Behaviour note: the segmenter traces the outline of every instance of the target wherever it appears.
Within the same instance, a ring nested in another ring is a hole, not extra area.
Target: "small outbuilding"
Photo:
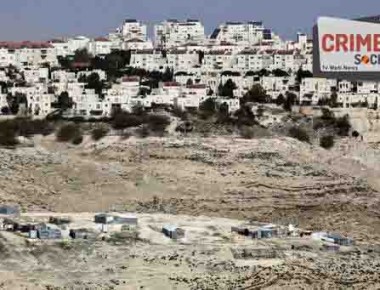
[[[351,239],[341,236],[337,234],[328,234],[328,238],[332,240],[334,243],[335,244],[342,246],[350,246],[354,245],[354,241]]]
[[[0,205],[0,215],[19,215],[20,211],[18,207],[16,206],[4,205]]]
[[[114,219],[113,223],[118,224],[133,226],[137,226],[138,224],[138,219],[136,216],[128,215],[117,215],[113,217]]]
[[[113,223],[114,219],[114,217],[113,216],[108,214],[103,213],[101,214],[97,214],[94,219],[95,223],[102,224],[108,224]]]
[[[42,224],[42,225],[38,227],[37,232],[37,237],[40,239],[44,240],[57,239],[61,239],[62,237],[62,230],[57,227],[53,225]]]
[[[178,227],[171,225],[166,225],[162,228],[162,232],[168,237],[172,239],[179,239],[184,237],[185,235],[185,231],[182,229]]]
[[[87,229],[71,229],[69,235],[72,239],[95,239],[97,236],[98,235],[94,232]]]

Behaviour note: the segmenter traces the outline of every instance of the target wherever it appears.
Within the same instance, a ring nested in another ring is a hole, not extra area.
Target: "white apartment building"
[[[168,52],[166,56],[167,60],[167,66],[175,71],[184,70],[195,67],[195,66],[199,66],[199,58],[198,53],[194,52],[188,52],[185,50],[172,50]]]
[[[5,107],[6,108],[8,107],[7,96],[7,94],[0,93],[0,115],[2,114],[1,109]]]
[[[30,84],[36,83],[39,82],[47,83],[50,80],[49,75],[49,69],[47,68],[36,68],[31,69],[29,68],[25,68],[22,72],[23,75],[26,82]]]
[[[25,41],[23,42],[0,42],[0,63],[1,67],[6,67],[12,65],[19,67],[33,67],[40,66],[43,64],[57,65],[58,62],[56,53],[54,47],[48,43],[42,42],[33,42]]]
[[[143,40],[136,38],[131,38],[133,39],[126,40],[126,41],[122,43],[122,49],[125,50],[152,50],[154,49],[153,42],[150,40],[143,41]]]
[[[89,70],[87,71],[79,71],[76,76],[76,79],[78,79],[82,76],[86,76],[87,77],[91,75],[92,74],[98,74],[99,78],[101,81],[105,81],[107,78],[106,72],[102,70]]]
[[[320,99],[330,99],[332,93],[337,87],[337,80],[333,79],[317,78],[304,78],[300,85],[300,103],[304,103],[317,104]]]
[[[89,42],[88,41],[87,49],[90,54],[94,56],[103,56],[111,53],[114,48],[115,50],[115,46],[113,42],[108,39],[103,37],[99,37],[94,39]]]
[[[285,95],[288,90],[289,92],[289,86],[293,84],[290,78],[288,77],[281,77],[267,76],[263,76],[260,80],[260,84],[266,92],[269,96],[270,95],[272,99],[276,99],[280,94]]]
[[[252,21],[252,22],[243,23],[241,22],[228,22],[221,24],[218,28],[214,30],[213,34],[211,35],[211,39],[214,39],[220,42],[239,43],[245,45],[252,45],[260,43],[263,41],[267,41],[271,42],[274,41],[278,41],[279,39],[270,29],[266,29],[261,22]]]
[[[196,75],[194,73],[190,73],[186,71],[179,71],[174,74],[174,80],[182,85],[184,85],[188,84],[189,81],[193,84],[199,83],[200,82],[200,78]]]
[[[230,52],[226,51],[210,51],[206,53],[205,54],[203,60],[203,69],[205,70],[218,71],[232,68],[233,66],[234,55]]]
[[[132,52],[131,56],[130,65],[130,66],[138,68],[141,68],[149,71],[158,70],[164,70],[166,66],[166,61],[163,57],[161,51],[153,50],[139,50]]]
[[[343,106],[345,108],[356,106],[360,104],[368,103],[368,107],[373,107],[376,102],[379,106],[380,96],[378,93],[361,94],[357,93],[338,93],[337,100],[337,102]]]
[[[173,19],[162,22],[161,24],[154,26],[156,46],[157,45],[161,47],[168,48],[186,44],[187,43],[197,43],[195,44],[203,43],[205,39],[205,30],[203,25],[200,21],[191,19],[184,21],[180,21]]]
[[[236,111],[240,108],[240,100],[235,98],[234,99],[224,98],[226,97],[217,96],[215,99],[216,104],[217,104],[220,106],[224,104],[226,104],[228,107],[228,112],[231,113],[235,112]]]
[[[244,50],[242,51],[236,55],[235,60],[233,66],[234,69],[242,71],[259,71],[263,69],[268,69],[273,63],[273,58],[271,54],[265,53],[260,51],[252,50]]]
[[[181,95],[187,97],[187,98],[191,98],[195,97],[199,98],[203,97],[207,95],[207,89],[206,85],[202,84],[192,84],[194,85],[189,85],[185,87],[182,88]]]
[[[56,98],[54,94],[49,94],[46,84],[36,83],[32,86],[26,87],[15,87],[9,88],[9,92],[14,96],[17,92],[25,95],[27,99],[28,107],[29,112],[34,115],[45,115],[49,114],[52,110],[51,103],[55,101]]]
[[[76,82],[76,73],[74,72],[70,72],[63,70],[54,70],[56,71],[52,71],[51,76],[52,81],[55,82],[60,82],[65,83],[72,82]]]
[[[54,47],[57,57],[65,57],[73,54],[69,46],[69,44],[66,40],[60,39],[54,39],[49,41],[49,44]]]
[[[133,39],[137,39],[142,41],[146,41],[147,39],[147,26],[144,24],[140,22],[135,19],[126,19],[123,24],[122,28],[121,29],[121,34],[124,41],[128,41]]]
[[[378,93],[378,82],[374,82],[366,81],[365,82],[361,81],[359,82],[357,82],[357,93],[360,94],[367,94]]]
[[[283,71],[289,72],[296,71],[300,68],[298,64],[295,60],[295,52],[291,50],[290,51],[282,50],[281,50],[279,51],[274,52],[273,57],[273,62],[271,66],[270,67],[271,70],[278,69],[285,70]]]
[[[341,93],[351,93],[353,90],[353,84],[351,82],[344,80],[340,81],[339,80],[338,87],[338,92]]]
[[[9,66],[10,65],[15,66],[17,65],[16,60],[16,56],[13,50],[13,53],[12,50],[6,43],[0,43],[0,67],[4,68]]]
[[[186,96],[181,96],[174,98],[174,103],[173,101],[174,106],[181,108],[182,110],[189,109],[194,109],[198,108],[200,104],[208,98],[210,98],[210,96],[205,96],[207,95],[203,96],[190,96],[192,97]]]
[[[45,116],[49,114],[49,113],[53,111],[51,104],[52,103],[56,101],[56,96],[53,94],[38,94],[30,96],[27,98],[28,102],[28,109],[31,114],[38,116]]]
[[[75,36],[77,37],[69,38],[67,41],[69,54],[72,55],[74,55],[75,51],[84,49],[88,49],[88,46],[91,40],[90,38],[83,36]]]

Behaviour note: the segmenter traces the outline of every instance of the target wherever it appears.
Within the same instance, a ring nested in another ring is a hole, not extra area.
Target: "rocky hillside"
[[[362,242],[375,241],[380,237],[379,194],[373,178],[377,173],[368,160],[359,154],[357,147],[336,146],[331,152],[288,138],[274,138],[249,140],[229,138],[205,138],[201,139],[155,138],[122,140],[118,137],[108,137],[96,143],[88,140],[78,147],[54,142],[53,136],[35,140],[36,146],[32,148],[19,148],[15,150],[0,149],[0,197],[3,202],[19,203],[26,209],[46,209],[56,211],[96,211],[114,209],[124,209],[146,212],[180,213],[250,219],[287,224],[292,223],[308,228],[335,231],[351,236]],[[365,176],[372,176],[371,181]]]

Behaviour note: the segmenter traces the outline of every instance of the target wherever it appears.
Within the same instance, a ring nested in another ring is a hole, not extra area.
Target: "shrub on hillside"
[[[302,142],[306,142],[309,143],[310,141],[310,137],[306,131],[306,130],[303,129],[298,127],[291,127],[289,131],[289,136],[293,138],[297,139]]]
[[[54,127],[52,123],[46,120],[42,120],[38,119],[37,120],[33,120],[29,118],[17,118],[13,120],[10,122],[14,122],[16,129],[17,127],[18,135],[22,136],[27,137],[34,135],[42,135],[46,136],[49,135],[54,132]]]
[[[240,136],[245,139],[250,139],[254,138],[254,129],[252,127],[246,126],[242,126],[239,131],[240,131]]]
[[[140,129],[139,127],[136,131],[136,133],[137,133],[139,137],[144,138],[148,137],[150,135],[150,131],[148,127],[145,125],[143,125],[143,127],[142,125]]]
[[[111,124],[114,129],[118,130],[122,130],[126,128],[140,126],[143,122],[144,121],[142,116],[128,113],[129,112],[119,112],[114,115]]]
[[[180,118],[182,120],[187,120],[188,118],[188,112],[177,106],[174,106],[172,110],[173,117],[174,116]]]
[[[334,140],[334,136],[330,135],[326,136],[323,136],[320,140],[320,146],[326,149],[329,149],[333,147],[335,143]]]
[[[14,146],[18,144],[17,135],[17,131],[13,124],[11,122],[7,121],[2,121],[4,122],[0,122],[0,145],[3,146]]]
[[[94,128],[91,132],[91,136],[94,141],[97,141],[101,139],[107,135],[108,131],[109,131],[107,127],[103,126],[99,126],[101,127]]]
[[[71,144],[77,145],[81,144],[83,141],[83,135],[81,133],[77,133],[79,134],[77,135],[73,138],[71,142],[73,143]]]
[[[336,126],[338,135],[343,136],[348,136],[351,128],[351,124],[350,124],[348,115],[346,115],[342,117],[336,119],[335,126]]]
[[[80,129],[77,125],[70,123],[72,124],[66,124],[60,127],[57,133],[57,140],[60,142],[67,142],[72,141],[76,138],[81,135],[80,133]]]
[[[156,133],[164,133],[166,129],[166,128],[170,123],[170,118],[164,115],[155,114],[151,114],[146,117],[146,122],[148,126],[148,129]]]

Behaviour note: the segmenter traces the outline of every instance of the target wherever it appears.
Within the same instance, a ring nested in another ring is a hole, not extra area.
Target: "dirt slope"
[[[380,236],[379,197],[375,182],[378,171],[373,165],[373,157],[367,158],[360,155],[361,150],[345,143],[330,152],[289,138],[248,140],[228,138],[181,139],[167,138],[130,139],[122,141],[117,137],[110,137],[95,144],[88,139],[79,148],[56,143],[52,137],[35,139],[36,148],[20,148],[15,151],[0,149],[0,197],[2,201],[20,203],[26,209],[46,209],[54,211],[96,211],[114,209],[126,209],[134,211],[180,213],[250,219],[287,224],[291,222],[307,228],[335,231],[352,236],[360,241],[378,241]],[[378,149],[372,149],[375,157]]]

